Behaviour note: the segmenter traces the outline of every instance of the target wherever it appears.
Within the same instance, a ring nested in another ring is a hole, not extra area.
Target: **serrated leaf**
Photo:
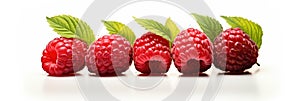
[[[179,32],[180,34],[180,31],[176,24],[172,21],[170,17],[166,20],[165,26],[169,29],[170,33],[169,32],[170,36],[169,34],[171,42],[172,43],[176,37]]]
[[[46,17],[47,21],[48,22],[50,27],[52,27],[54,31],[58,33],[60,36],[68,38],[76,38],[80,39],[84,41],[89,45],[95,40],[95,36],[92,30],[89,26],[88,24],[83,21],[75,17],[68,15],[57,15],[59,16],[50,17]]]
[[[128,40],[131,44],[132,46],[134,42],[136,37],[133,31],[127,26],[126,25],[119,22],[113,21],[104,21],[103,19],[102,23],[103,22],[110,34],[117,34],[122,36]]]
[[[220,16],[225,19],[228,24],[232,27],[237,27],[241,28],[244,32],[248,34],[253,41],[257,44],[257,45],[259,49],[262,43],[262,38],[263,32],[261,26],[254,22],[253,22],[250,20],[240,17],[236,17]]]
[[[147,30],[149,30],[151,32],[161,36],[167,40],[171,42],[170,37],[170,35],[169,37],[170,33],[169,29],[162,24],[156,21],[148,19],[142,19],[134,17],[133,17],[138,24],[139,24]]]
[[[216,37],[221,33],[223,29],[221,24],[215,19],[211,17],[207,16],[200,15],[195,13],[192,13],[193,18],[194,17],[198,24],[206,35],[208,36],[212,43],[214,41],[215,37]]]

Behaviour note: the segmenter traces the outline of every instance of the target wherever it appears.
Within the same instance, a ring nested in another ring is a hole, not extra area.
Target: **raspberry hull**
[[[88,68],[88,72],[95,73],[101,76],[106,76],[120,74],[128,69],[132,62],[132,49],[129,42],[126,39],[119,35],[106,35],[100,38],[91,45],[88,51],[88,53],[85,59],[86,60],[86,64]]]
[[[140,72],[146,74],[156,73],[155,74],[165,73],[169,70],[171,63],[171,58],[169,46],[169,41],[160,36],[150,32],[148,32],[136,40],[134,44],[134,60],[135,68]]]
[[[175,65],[179,72],[186,74],[199,73],[204,72],[210,68],[212,63],[212,55],[211,44],[207,36],[203,33],[196,29],[190,28],[186,30],[184,30],[178,34],[174,41],[172,49],[172,55],[174,62]]]
[[[256,44],[250,39],[250,37],[239,28],[231,28],[224,31],[218,36],[216,38],[214,41],[214,65],[218,68],[224,71],[235,72],[242,72],[247,69],[251,68],[253,64],[257,63],[258,52],[258,48]]]
[[[84,68],[85,64],[84,58],[86,54],[87,46],[85,43],[80,40],[71,38],[66,38],[60,37],[62,38],[56,38],[49,42],[43,52],[43,56],[41,58],[42,66],[43,70],[47,72],[49,75],[54,76],[61,76],[66,75],[77,72]]]

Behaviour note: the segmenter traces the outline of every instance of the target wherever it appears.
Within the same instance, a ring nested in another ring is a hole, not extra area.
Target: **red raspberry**
[[[178,34],[173,43],[172,51],[172,55],[174,62],[175,65],[179,72],[181,72],[185,74],[189,74],[198,73],[204,72],[210,68],[212,63],[212,50],[211,43],[207,36],[203,33],[196,29],[190,28],[186,29],[188,30],[183,30],[182,32]]]
[[[103,76],[107,76],[119,74],[127,70],[129,70],[128,69],[132,62],[132,49],[129,42],[126,39],[119,35],[106,35],[100,38],[91,45],[88,51],[88,53],[85,59],[86,60],[86,64],[88,68],[89,72],[99,74],[97,75]]]
[[[165,73],[169,70],[171,62],[171,58],[169,46],[169,41],[160,36],[150,32],[149,32],[147,33],[146,33],[136,40],[134,44],[134,60],[135,68],[142,73],[146,74],[155,73]]]
[[[83,41],[76,39],[70,38],[66,38],[60,37],[62,38],[56,38],[49,42],[43,52],[43,56],[41,58],[42,66],[43,70],[53,76],[60,76],[69,74],[74,73],[83,69],[85,64],[84,58],[86,54],[87,46]]]
[[[246,69],[252,68],[250,67],[257,62],[258,52],[258,48],[256,44],[251,40],[247,34],[243,32],[240,28],[231,28],[224,31],[218,36],[216,38],[214,41],[214,60],[215,58],[214,64],[216,67],[222,70],[232,72],[242,72]]]

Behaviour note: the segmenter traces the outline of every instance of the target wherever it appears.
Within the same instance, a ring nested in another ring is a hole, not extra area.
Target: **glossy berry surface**
[[[70,74],[81,70],[84,68],[85,64],[84,58],[86,54],[87,47],[86,43],[80,40],[72,38],[66,38],[60,37],[62,38],[56,38],[49,42],[45,50],[44,48],[43,54],[41,58],[42,66],[43,70],[46,71],[49,75],[54,76],[61,76]]]
[[[89,72],[99,74],[97,75],[104,76],[120,74],[128,69],[132,62],[132,49],[129,42],[126,39],[119,35],[104,35],[104,36],[100,38],[93,43],[88,50],[88,53],[85,59],[86,59],[86,63]]]
[[[156,73],[165,73],[169,70],[171,63],[171,55],[169,47],[169,41],[160,36],[150,32],[148,32],[143,35],[134,42],[134,48],[133,46],[134,52],[133,58],[134,60],[135,68],[140,72],[145,74]]]
[[[179,72],[186,74],[199,73],[204,72],[210,68],[213,60],[212,55],[212,48],[211,43],[207,36],[206,37],[205,33],[199,31],[199,30],[193,28],[189,28],[186,30],[184,30],[178,34],[173,43],[172,51],[172,55],[174,62],[175,65]]]
[[[252,41],[248,35],[239,28],[231,28],[224,31],[218,36],[215,39],[213,44],[214,46],[214,65],[218,68],[224,71],[235,72],[242,72],[247,69],[251,68],[257,61],[258,53],[258,48],[256,44]]]

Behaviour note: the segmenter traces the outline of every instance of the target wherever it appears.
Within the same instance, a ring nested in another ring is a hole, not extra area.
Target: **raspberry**
[[[171,58],[169,46],[169,41],[160,36],[150,32],[149,32],[147,33],[146,33],[136,40],[134,44],[134,60],[135,68],[140,72],[146,74],[155,73],[165,73],[169,70],[171,62]]]
[[[85,64],[84,58],[86,54],[87,46],[83,41],[76,39],[71,38],[67,38],[59,37],[61,38],[56,38],[49,42],[43,52],[43,56],[41,58],[42,66],[43,70],[47,72],[49,75],[54,76],[61,76],[69,74],[74,73],[83,69]]]
[[[86,64],[88,68],[88,71],[92,73],[96,73],[97,75],[104,76],[114,75],[119,74],[127,70],[129,70],[128,69],[132,62],[132,49],[129,42],[126,39],[119,35],[105,35],[93,43],[88,50],[88,53],[85,59],[86,60]]]
[[[203,33],[196,29],[190,28],[186,29],[188,30],[184,30],[178,34],[173,43],[172,51],[172,55],[174,62],[175,65],[179,72],[186,74],[188,74],[199,73],[204,72],[210,68],[212,63],[212,50],[211,43],[207,36]]]
[[[215,58],[214,64],[216,67],[224,71],[235,72],[242,72],[246,69],[252,68],[250,67],[257,62],[258,52],[258,48],[256,44],[251,40],[247,34],[243,32],[240,28],[231,28],[224,31],[218,36],[215,38],[214,43],[214,60]]]

